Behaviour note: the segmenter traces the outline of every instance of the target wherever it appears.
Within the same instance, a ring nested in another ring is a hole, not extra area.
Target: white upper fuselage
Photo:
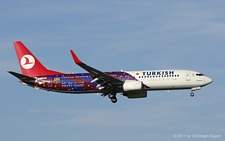
[[[193,88],[201,87],[206,85],[212,82],[212,79],[198,72],[189,70],[148,70],[144,71],[125,71],[135,77],[138,80],[144,82],[142,83],[151,88],[149,89],[152,90],[162,90],[181,89],[191,89],[196,90]]]

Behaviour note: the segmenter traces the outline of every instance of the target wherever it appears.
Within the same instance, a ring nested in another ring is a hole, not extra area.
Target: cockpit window
[[[204,76],[204,74],[196,74],[196,76]]]

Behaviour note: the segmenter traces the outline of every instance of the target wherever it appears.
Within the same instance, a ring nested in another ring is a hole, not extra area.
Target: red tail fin
[[[22,73],[27,76],[32,76],[32,77],[37,76],[52,75],[57,74],[61,74],[63,73],[51,70],[46,69],[39,61],[25,46],[21,41],[17,41],[13,43],[15,44],[14,45],[18,59]]]

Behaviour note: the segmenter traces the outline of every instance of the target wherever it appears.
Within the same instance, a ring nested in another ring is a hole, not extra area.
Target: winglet
[[[82,63],[73,51],[74,50],[70,50],[70,51],[75,63],[78,65],[82,64]]]

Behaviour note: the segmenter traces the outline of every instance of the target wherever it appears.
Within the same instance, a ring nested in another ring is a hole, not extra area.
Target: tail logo
[[[25,69],[31,69],[35,64],[35,60],[33,56],[29,55],[25,55],[21,58],[20,62],[21,66]]]

